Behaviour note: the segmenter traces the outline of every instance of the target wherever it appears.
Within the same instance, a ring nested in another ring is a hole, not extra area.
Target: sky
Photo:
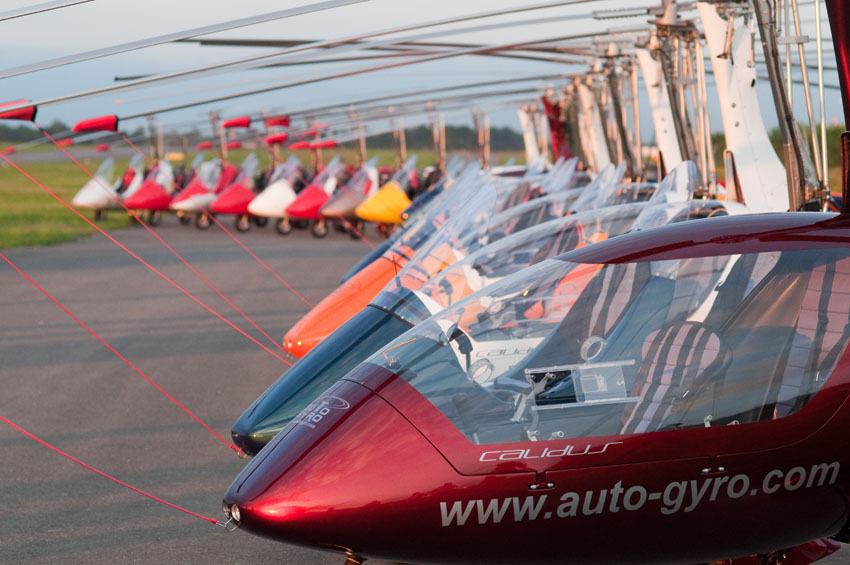
[[[303,1],[255,0],[240,3],[229,0],[96,0],[89,3],[0,23],[0,70],[83,51],[307,4]],[[386,94],[464,83],[535,75],[579,72],[586,66],[466,56],[322,82],[159,115],[166,127],[186,127],[190,124],[206,124],[211,109],[229,117],[262,110],[292,111]],[[268,48],[206,47],[186,43],[163,45],[35,73],[0,80],[0,101],[24,98],[37,101],[111,85],[115,76],[170,72],[272,51]],[[426,2],[391,0],[368,0],[354,5],[214,34],[218,38],[283,39],[331,39],[409,24],[538,2],[520,2],[516,0],[430,0]],[[359,63],[312,65],[236,72],[39,107],[39,121],[46,124],[58,118],[69,124],[85,118],[112,113],[124,116],[243,90],[313,78],[356,68],[366,68],[376,63]],[[645,0],[600,0],[593,2],[440,27],[434,29],[457,29],[485,23],[541,19],[541,23],[491,31],[450,35],[438,41],[476,42],[497,44],[562,36],[644,24],[646,17],[608,20],[551,21],[556,16],[590,14],[593,10],[648,6]],[[490,113],[492,126],[520,127],[514,109],[481,106]],[[769,126],[776,122],[767,85],[760,86],[764,118]],[[471,112],[464,109],[446,116],[449,123],[471,125]],[[3,0],[0,12],[35,4],[43,0]],[[841,105],[836,92],[829,92],[828,116],[838,117]],[[123,124],[131,128],[143,124],[143,119]],[[826,60],[829,65],[835,59],[829,47]],[[803,2],[800,9],[812,11],[810,3]],[[713,130],[721,129],[719,117],[712,125]],[[838,84],[832,72],[825,81]],[[406,124],[413,125],[417,120],[408,117]]]

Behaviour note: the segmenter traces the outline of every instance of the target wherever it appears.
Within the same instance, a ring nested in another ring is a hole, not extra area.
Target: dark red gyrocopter
[[[718,218],[629,234],[579,249],[521,272],[456,303],[396,339],[315,400],[242,471],[224,496],[225,514],[242,529],[274,539],[341,552],[354,564],[371,557],[403,562],[502,563],[690,563],[730,559],[737,563],[810,563],[834,550],[835,540],[850,541],[850,289],[850,135],[842,137],[844,203],[842,213],[799,212]],[[837,54],[846,117],[850,119],[850,7],[841,0],[827,0]],[[510,367],[498,362],[502,350],[522,359]]]

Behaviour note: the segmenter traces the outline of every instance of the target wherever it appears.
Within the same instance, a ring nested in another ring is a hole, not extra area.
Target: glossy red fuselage
[[[257,455],[230,487],[224,502],[238,505],[243,529],[283,541],[402,562],[517,563],[701,562],[770,552],[837,534],[850,519],[850,355],[846,350],[819,391],[803,408],[787,417],[750,423],[609,436],[479,445],[471,442],[434,405],[395,372],[365,362],[319,398]],[[769,246],[785,248],[850,247],[850,219],[803,213],[708,220],[624,236],[568,254],[569,261],[605,263],[756,252]]]

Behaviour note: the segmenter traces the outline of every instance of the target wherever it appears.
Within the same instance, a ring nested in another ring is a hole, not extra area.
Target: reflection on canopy
[[[370,359],[407,380],[434,405],[472,442],[483,444],[638,433],[717,425],[736,425],[787,416],[805,405],[826,381],[850,337],[850,250],[838,247],[612,264],[569,263],[559,260],[546,261],[471,296],[408,331]]]

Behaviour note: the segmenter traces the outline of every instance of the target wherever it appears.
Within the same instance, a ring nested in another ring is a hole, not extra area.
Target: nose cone
[[[390,558],[405,557],[422,545],[439,548],[439,528],[418,533],[421,516],[433,514],[446,490],[460,477],[426,439],[390,405],[366,388],[349,381],[342,381],[319,398],[242,471],[226,493],[224,503],[229,508],[236,504],[241,528],[255,534],[291,543],[348,552],[363,556]]]
[[[347,280],[317,305],[285,334],[283,344],[287,351],[298,358],[302,357],[343,324],[368,305],[395,275],[400,267],[393,261],[382,256]]]
[[[149,180],[144,182],[138,190],[125,201],[126,206],[132,209],[157,210],[167,210],[171,201],[171,197],[163,187],[154,181]]]
[[[310,185],[301,192],[296,199],[287,207],[286,212],[290,217],[301,219],[316,220],[320,219],[319,212],[321,208],[328,200],[328,195],[321,187],[314,185]]]
[[[215,201],[211,204],[210,208],[212,212],[223,214],[246,214],[248,205],[255,196],[253,190],[239,182],[237,182],[226,188]]]
[[[354,210],[367,198],[363,194],[347,189],[343,189],[335,194],[321,209],[321,215],[326,218],[343,218],[348,221],[353,222],[358,220]]]
[[[232,436],[234,444],[250,455],[255,455],[294,418],[316,398],[356,366],[385,345],[409,329],[410,325],[380,309],[371,306],[362,310],[291,367],[256,400],[232,426]]]
[[[391,224],[399,224],[403,221],[401,214],[410,206],[411,202],[402,188],[397,182],[391,181],[385,185],[375,194],[357,207],[356,213],[362,220]]]

